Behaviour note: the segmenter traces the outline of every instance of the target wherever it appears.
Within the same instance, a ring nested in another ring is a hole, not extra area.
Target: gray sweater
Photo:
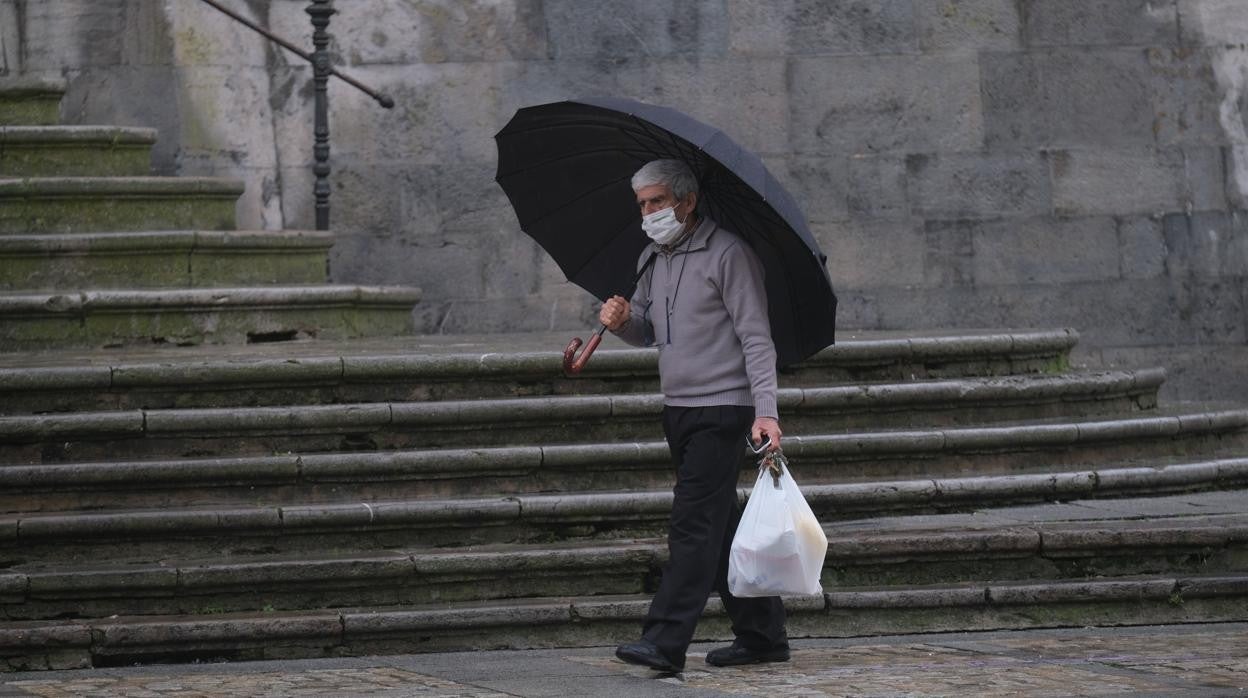
[[[631,301],[631,317],[614,333],[632,346],[658,346],[661,387],[666,405],[688,407],[729,405],[754,406],[756,416],[778,418],[776,403],[776,355],[770,332],[762,265],[752,249],[738,236],[705,217],[689,237],[668,252],[652,244],[643,251],[637,268],[655,251],[659,251],[652,267],[641,279]]]

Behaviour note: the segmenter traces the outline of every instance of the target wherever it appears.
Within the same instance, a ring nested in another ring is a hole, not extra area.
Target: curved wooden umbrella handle
[[[576,351],[582,346],[582,340],[578,337],[571,340],[565,349],[563,355],[563,365],[565,372],[570,375],[575,375],[581,372],[600,343],[605,326],[601,326],[591,337],[578,358]]]

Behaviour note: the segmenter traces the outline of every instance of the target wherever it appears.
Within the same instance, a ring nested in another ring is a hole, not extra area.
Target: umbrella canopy
[[[699,181],[699,207],[702,212],[747,240],[764,265],[772,334],[781,366],[800,361],[833,342],[836,300],[825,266],[825,259],[793,197],[774,178],[759,159],[718,130],[673,109],[620,98],[590,98],[521,108],[495,137],[499,156],[496,180],[509,197],[523,230],[545,248],[569,279],[603,301],[614,294],[629,296],[638,257],[649,241],[641,228],[641,217],[629,180],[646,161],[672,157],[688,164]]]

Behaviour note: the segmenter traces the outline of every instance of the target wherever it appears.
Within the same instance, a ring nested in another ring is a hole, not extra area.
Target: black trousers
[[[721,406],[688,408],[664,407],[664,430],[678,474],[669,531],[669,558],[643,628],[643,637],[656,645],[673,663],[681,664],[711,590],[716,589],[732,622],[732,628],[739,644],[754,649],[768,649],[786,642],[784,609],[780,597],[738,598],[731,595],[727,582],[729,551],[741,514],[737,486],[746,435],[753,421],[752,407]]]

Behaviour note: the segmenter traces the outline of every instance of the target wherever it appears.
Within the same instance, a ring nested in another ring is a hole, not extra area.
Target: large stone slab
[[[734,0],[727,3],[730,26],[730,45],[734,51],[752,55],[795,54],[799,55],[909,53],[916,49],[918,42],[918,11],[910,0],[885,0],[878,2],[855,0],[839,3],[829,3],[816,0],[783,0],[776,2],[757,0]]]
[[[984,143],[994,150],[1049,146],[1142,147],[1155,144],[1154,76],[1145,53],[1139,50],[1105,48],[1076,51],[986,53],[981,56]]]
[[[978,63],[973,56],[943,56],[801,57],[792,59],[790,71],[791,147],[797,153],[854,153],[900,151],[977,151],[984,137]]]
[[[1128,214],[1139,211],[1166,213],[1191,209],[1199,211],[1225,209],[1226,201],[1223,186],[1223,161],[1220,150],[1197,148],[1141,149],[1115,150],[1097,149],[1057,150],[1049,153],[1052,177],[1054,211],[1062,215]],[[1133,172],[1129,186],[1124,186],[1123,172]]]
[[[1026,45],[1037,47],[1103,45],[1126,46],[1176,46],[1180,39],[1180,19],[1178,7],[1172,3],[1158,3],[1147,0],[1023,0],[1019,3],[1020,9],[1022,36]]]

